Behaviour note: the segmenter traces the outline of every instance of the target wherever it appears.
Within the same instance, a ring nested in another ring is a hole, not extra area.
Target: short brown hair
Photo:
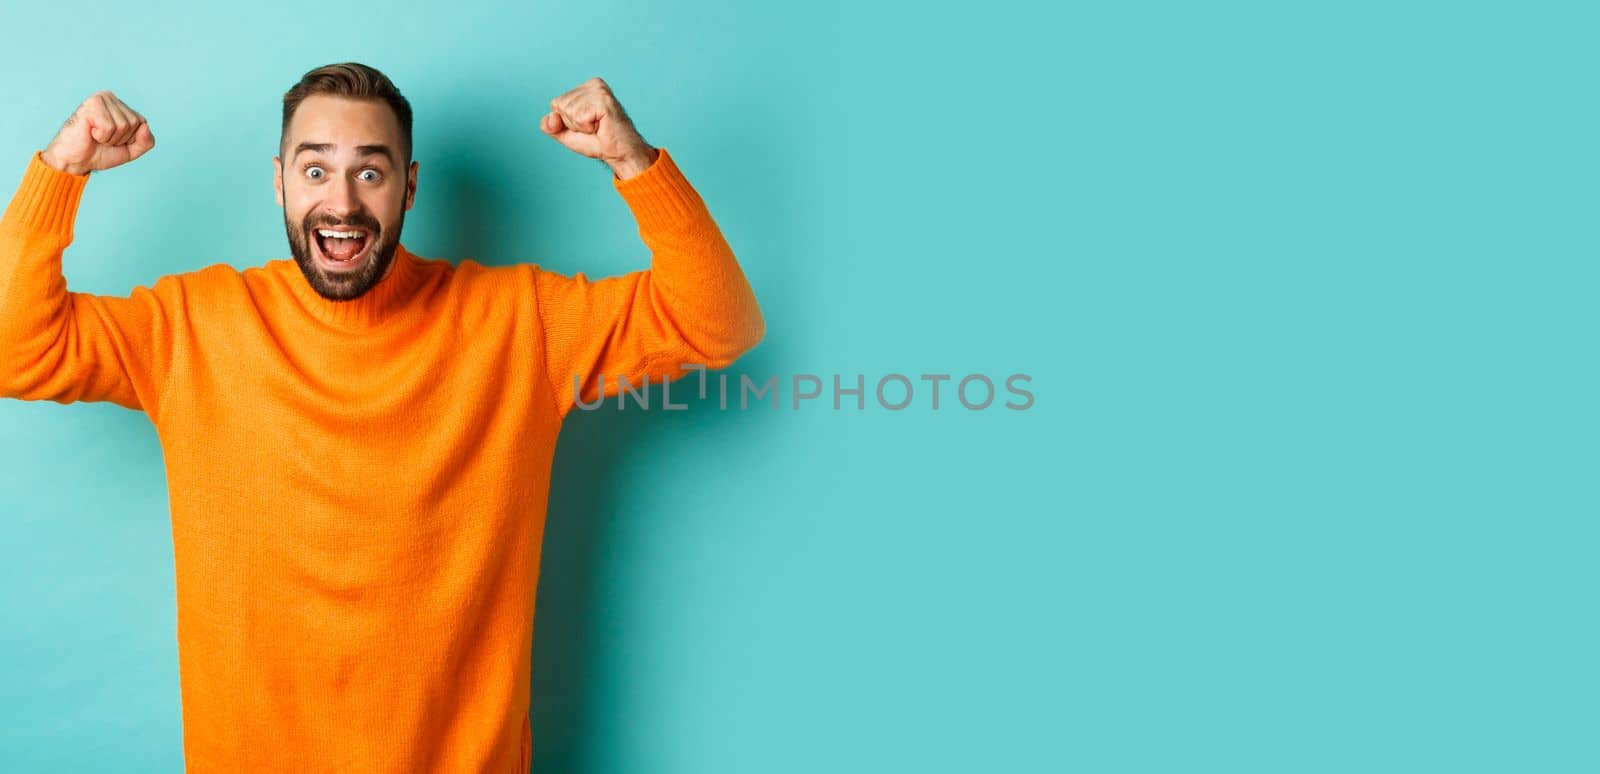
[[[294,112],[305,98],[312,95],[324,95],[358,99],[375,99],[387,103],[397,117],[405,147],[402,155],[408,165],[411,158],[412,142],[412,110],[408,101],[385,74],[372,67],[353,61],[319,67],[308,72],[284,94],[280,146],[280,154]]]

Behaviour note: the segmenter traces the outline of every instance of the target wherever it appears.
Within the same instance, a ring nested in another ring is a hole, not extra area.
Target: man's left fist
[[[610,166],[617,177],[625,179],[644,171],[656,159],[658,151],[643,140],[607,84],[597,76],[552,100],[551,111],[542,118],[540,128],[568,148],[587,157],[598,159]]]

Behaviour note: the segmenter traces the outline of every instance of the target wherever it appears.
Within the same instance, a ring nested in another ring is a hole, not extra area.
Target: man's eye
[[[379,177],[379,173],[375,170],[368,169],[361,172],[358,176],[362,179],[368,181],[376,181]]]
[[[324,172],[321,167],[315,166],[310,166],[305,171],[306,176],[312,179],[320,179],[324,176]]]

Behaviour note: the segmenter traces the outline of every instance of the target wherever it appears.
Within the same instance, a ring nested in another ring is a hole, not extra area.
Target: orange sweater
[[[633,213],[653,260],[649,269],[593,281],[527,264],[498,267],[421,258],[400,247],[389,275],[358,300],[334,303],[316,295],[290,258],[239,271],[223,263],[162,278],[123,297],[70,292],[60,265],[87,177],[55,171],[34,154],[0,223],[0,396],[62,402],[104,400],[147,413],[164,449],[174,542],[184,751],[188,770],[199,772],[526,772],[530,762],[529,683],[535,595],[554,446],[580,375],[584,402],[617,392],[616,374],[654,383],[688,374],[682,363],[724,368],[764,337],[764,323],[751,287],[700,197],[664,150],[644,173],[612,183]]]

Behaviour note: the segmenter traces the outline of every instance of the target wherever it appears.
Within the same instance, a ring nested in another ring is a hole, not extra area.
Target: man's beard
[[[285,223],[286,233],[294,259],[310,285],[319,295],[330,300],[339,301],[354,299],[364,294],[381,280],[394,258],[403,226],[404,212],[397,216],[392,235],[374,218],[364,210],[338,222],[309,212],[298,230],[290,224],[286,212]],[[311,240],[315,239],[314,230],[319,228],[338,229],[342,227],[358,227],[366,229],[373,243],[366,248],[368,252],[360,269],[344,272],[332,272],[323,268],[312,253]]]

